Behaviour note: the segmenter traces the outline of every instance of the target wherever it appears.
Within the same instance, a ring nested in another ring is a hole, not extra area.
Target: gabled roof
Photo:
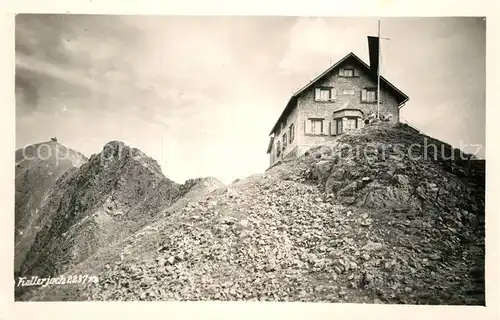
[[[371,70],[369,65],[367,64],[356,55],[352,51],[330,67],[306,85],[292,95],[287,104],[285,108],[272,129],[270,135],[278,129],[279,125],[285,117],[289,114],[296,104],[297,98],[305,91],[311,87],[332,71],[341,65],[341,64],[349,59],[354,58],[362,67],[366,69],[367,73],[376,79],[376,75]],[[402,107],[410,98],[381,75],[380,77],[380,82],[381,86],[386,86],[394,95],[398,103],[399,107]]]

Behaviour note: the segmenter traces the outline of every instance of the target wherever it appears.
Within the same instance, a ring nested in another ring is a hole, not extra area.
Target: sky
[[[357,18],[270,16],[134,16],[100,15],[57,15],[23,14],[16,16],[16,148],[57,137],[59,142],[88,156],[100,152],[105,144],[112,140],[120,140],[157,160],[166,176],[180,183],[190,178],[213,176],[225,183],[264,171],[270,162],[266,152],[270,131],[291,95],[349,52],[353,52],[365,61],[369,62],[367,36],[377,34],[377,19]],[[485,153],[486,22],[484,18],[389,18],[381,20],[381,35],[390,39],[382,41],[381,74],[410,97],[400,117],[427,134],[482,157]]]

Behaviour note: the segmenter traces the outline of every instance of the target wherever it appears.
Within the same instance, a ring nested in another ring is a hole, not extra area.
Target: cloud
[[[370,30],[371,24],[369,20],[360,18],[359,19],[308,17],[299,17],[289,32],[288,39],[288,48],[279,65],[281,71],[285,74],[311,74],[311,72],[319,73],[337,61],[350,52],[354,52],[363,56],[366,49],[366,36],[370,34]]]
[[[30,78],[29,73],[23,73],[20,69],[15,75],[15,94],[16,104],[18,107],[16,111],[20,117],[31,113],[36,110],[38,105],[39,95],[37,87]]]
[[[51,63],[45,60],[35,57],[26,55],[22,53],[16,53],[16,70],[27,70],[42,75],[57,79],[73,85],[77,87],[81,87],[97,93],[105,93],[107,92],[103,86],[94,79],[87,76],[77,71],[66,68],[59,64]],[[26,85],[26,80],[23,81]]]
[[[319,60],[323,62],[328,60],[335,52],[331,51],[332,43],[330,42],[334,35],[328,35],[328,27],[325,21],[320,18],[299,18],[290,31],[288,49],[279,65],[280,69],[286,73],[307,73],[311,71],[311,67]],[[338,50],[337,46],[334,51]]]

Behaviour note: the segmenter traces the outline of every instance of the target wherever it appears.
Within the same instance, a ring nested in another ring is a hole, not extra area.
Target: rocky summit
[[[191,181],[183,187],[165,181],[154,164],[144,160],[150,169],[138,170],[138,162],[100,162],[96,156],[60,183],[59,190],[44,210],[56,210],[51,221],[38,236],[23,267],[25,274],[85,274],[98,276],[99,283],[69,284],[35,289],[18,296],[19,300],[239,300],[327,302],[484,305],[484,161],[477,160],[448,145],[419,133],[404,125],[380,124],[342,135],[335,143],[313,147],[302,157],[277,164],[263,173],[239,180],[226,187],[213,178]],[[165,184],[176,190],[156,196],[152,195]],[[83,231],[90,220],[98,231]],[[435,145],[439,153],[431,152],[430,144]],[[107,203],[114,203],[107,212]]]

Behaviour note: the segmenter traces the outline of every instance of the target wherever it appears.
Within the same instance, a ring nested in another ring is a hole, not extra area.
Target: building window
[[[291,144],[294,139],[294,126],[292,123],[289,128],[289,144],[290,142]]]
[[[311,119],[311,133],[314,134],[321,134],[323,131],[323,121],[320,119]]]
[[[339,76],[342,77],[354,77],[354,69],[350,68],[342,68],[340,69],[339,70]]]
[[[283,150],[285,150],[287,146],[287,135],[288,134],[284,133],[282,138],[283,142]]]
[[[349,130],[353,130],[357,128],[358,127],[357,123],[358,124],[357,118],[347,118],[346,121],[346,125],[345,127],[346,131]]]
[[[315,91],[315,101],[330,101],[335,100],[336,96],[336,89],[332,88],[316,88]]]
[[[364,102],[369,102],[367,103],[376,102],[377,100],[377,90],[375,89],[363,89],[361,95],[361,101]]]
[[[281,145],[279,140],[278,139],[276,147],[276,151],[277,157],[280,157],[281,153]]]
[[[336,124],[336,134],[338,135],[358,128],[358,117],[349,117],[345,118],[339,118],[335,120]]]
[[[342,91],[343,95],[353,95],[355,94],[355,90],[353,89],[345,89]]]
[[[318,88],[316,89],[316,93],[315,100],[318,101],[329,101],[330,99],[330,89],[322,88]]]

